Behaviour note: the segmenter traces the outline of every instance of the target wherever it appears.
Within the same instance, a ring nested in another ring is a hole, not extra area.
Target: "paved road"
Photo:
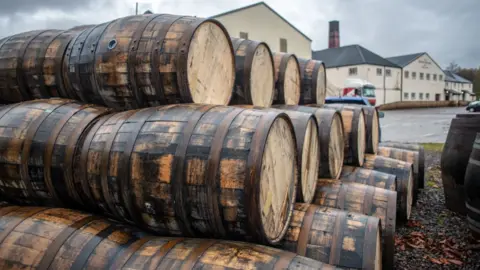
[[[466,113],[465,107],[449,107],[445,108],[418,109],[406,110],[384,111],[385,117],[380,120],[382,131],[382,141],[398,141],[403,142],[430,143],[444,143],[447,135],[452,118],[459,113]]]

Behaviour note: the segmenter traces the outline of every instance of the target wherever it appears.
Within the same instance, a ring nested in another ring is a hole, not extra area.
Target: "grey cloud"
[[[8,17],[17,14],[23,14],[28,13],[35,12],[39,10],[61,10],[69,12],[73,12],[79,9],[83,9],[92,5],[93,4],[101,6],[110,3],[114,3],[114,1],[106,0],[81,0],[83,1],[75,0],[3,0],[1,4],[0,12],[0,16],[6,16]]]

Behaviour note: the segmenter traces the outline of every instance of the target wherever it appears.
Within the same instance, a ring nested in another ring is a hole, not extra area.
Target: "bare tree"
[[[452,62],[447,66],[446,70],[454,72],[458,72],[458,71],[460,68],[460,66],[454,61]]]

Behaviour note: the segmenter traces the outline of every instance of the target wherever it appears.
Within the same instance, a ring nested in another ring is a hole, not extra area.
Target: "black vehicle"
[[[466,108],[467,111],[474,112],[479,112],[480,110],[480,101],[472,101],[474,102],[470,102]]]

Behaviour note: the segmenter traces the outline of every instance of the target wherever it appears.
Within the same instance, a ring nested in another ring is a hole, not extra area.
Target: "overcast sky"
[[[264,1],[313,40],[312,48],[316,50],[325,49],[328,45],[328,20],[340,20],[340,45],[359,44],[384,57],[421,52],[428,52],[444,69],[450,62],[455,61],[462,67],[480,67],[480,0],[299,0],[295,1],[277,0]],[[101,23],[118,17],[134,14],[136,0],[3,0],[0,4],[0,37],[24,31],[49,28],[63,29],[82,24]],[[257,2],[252,0],[140,0],[140,12],[150,9],[156,13],[167,13],[205,17],[210,16]]]

